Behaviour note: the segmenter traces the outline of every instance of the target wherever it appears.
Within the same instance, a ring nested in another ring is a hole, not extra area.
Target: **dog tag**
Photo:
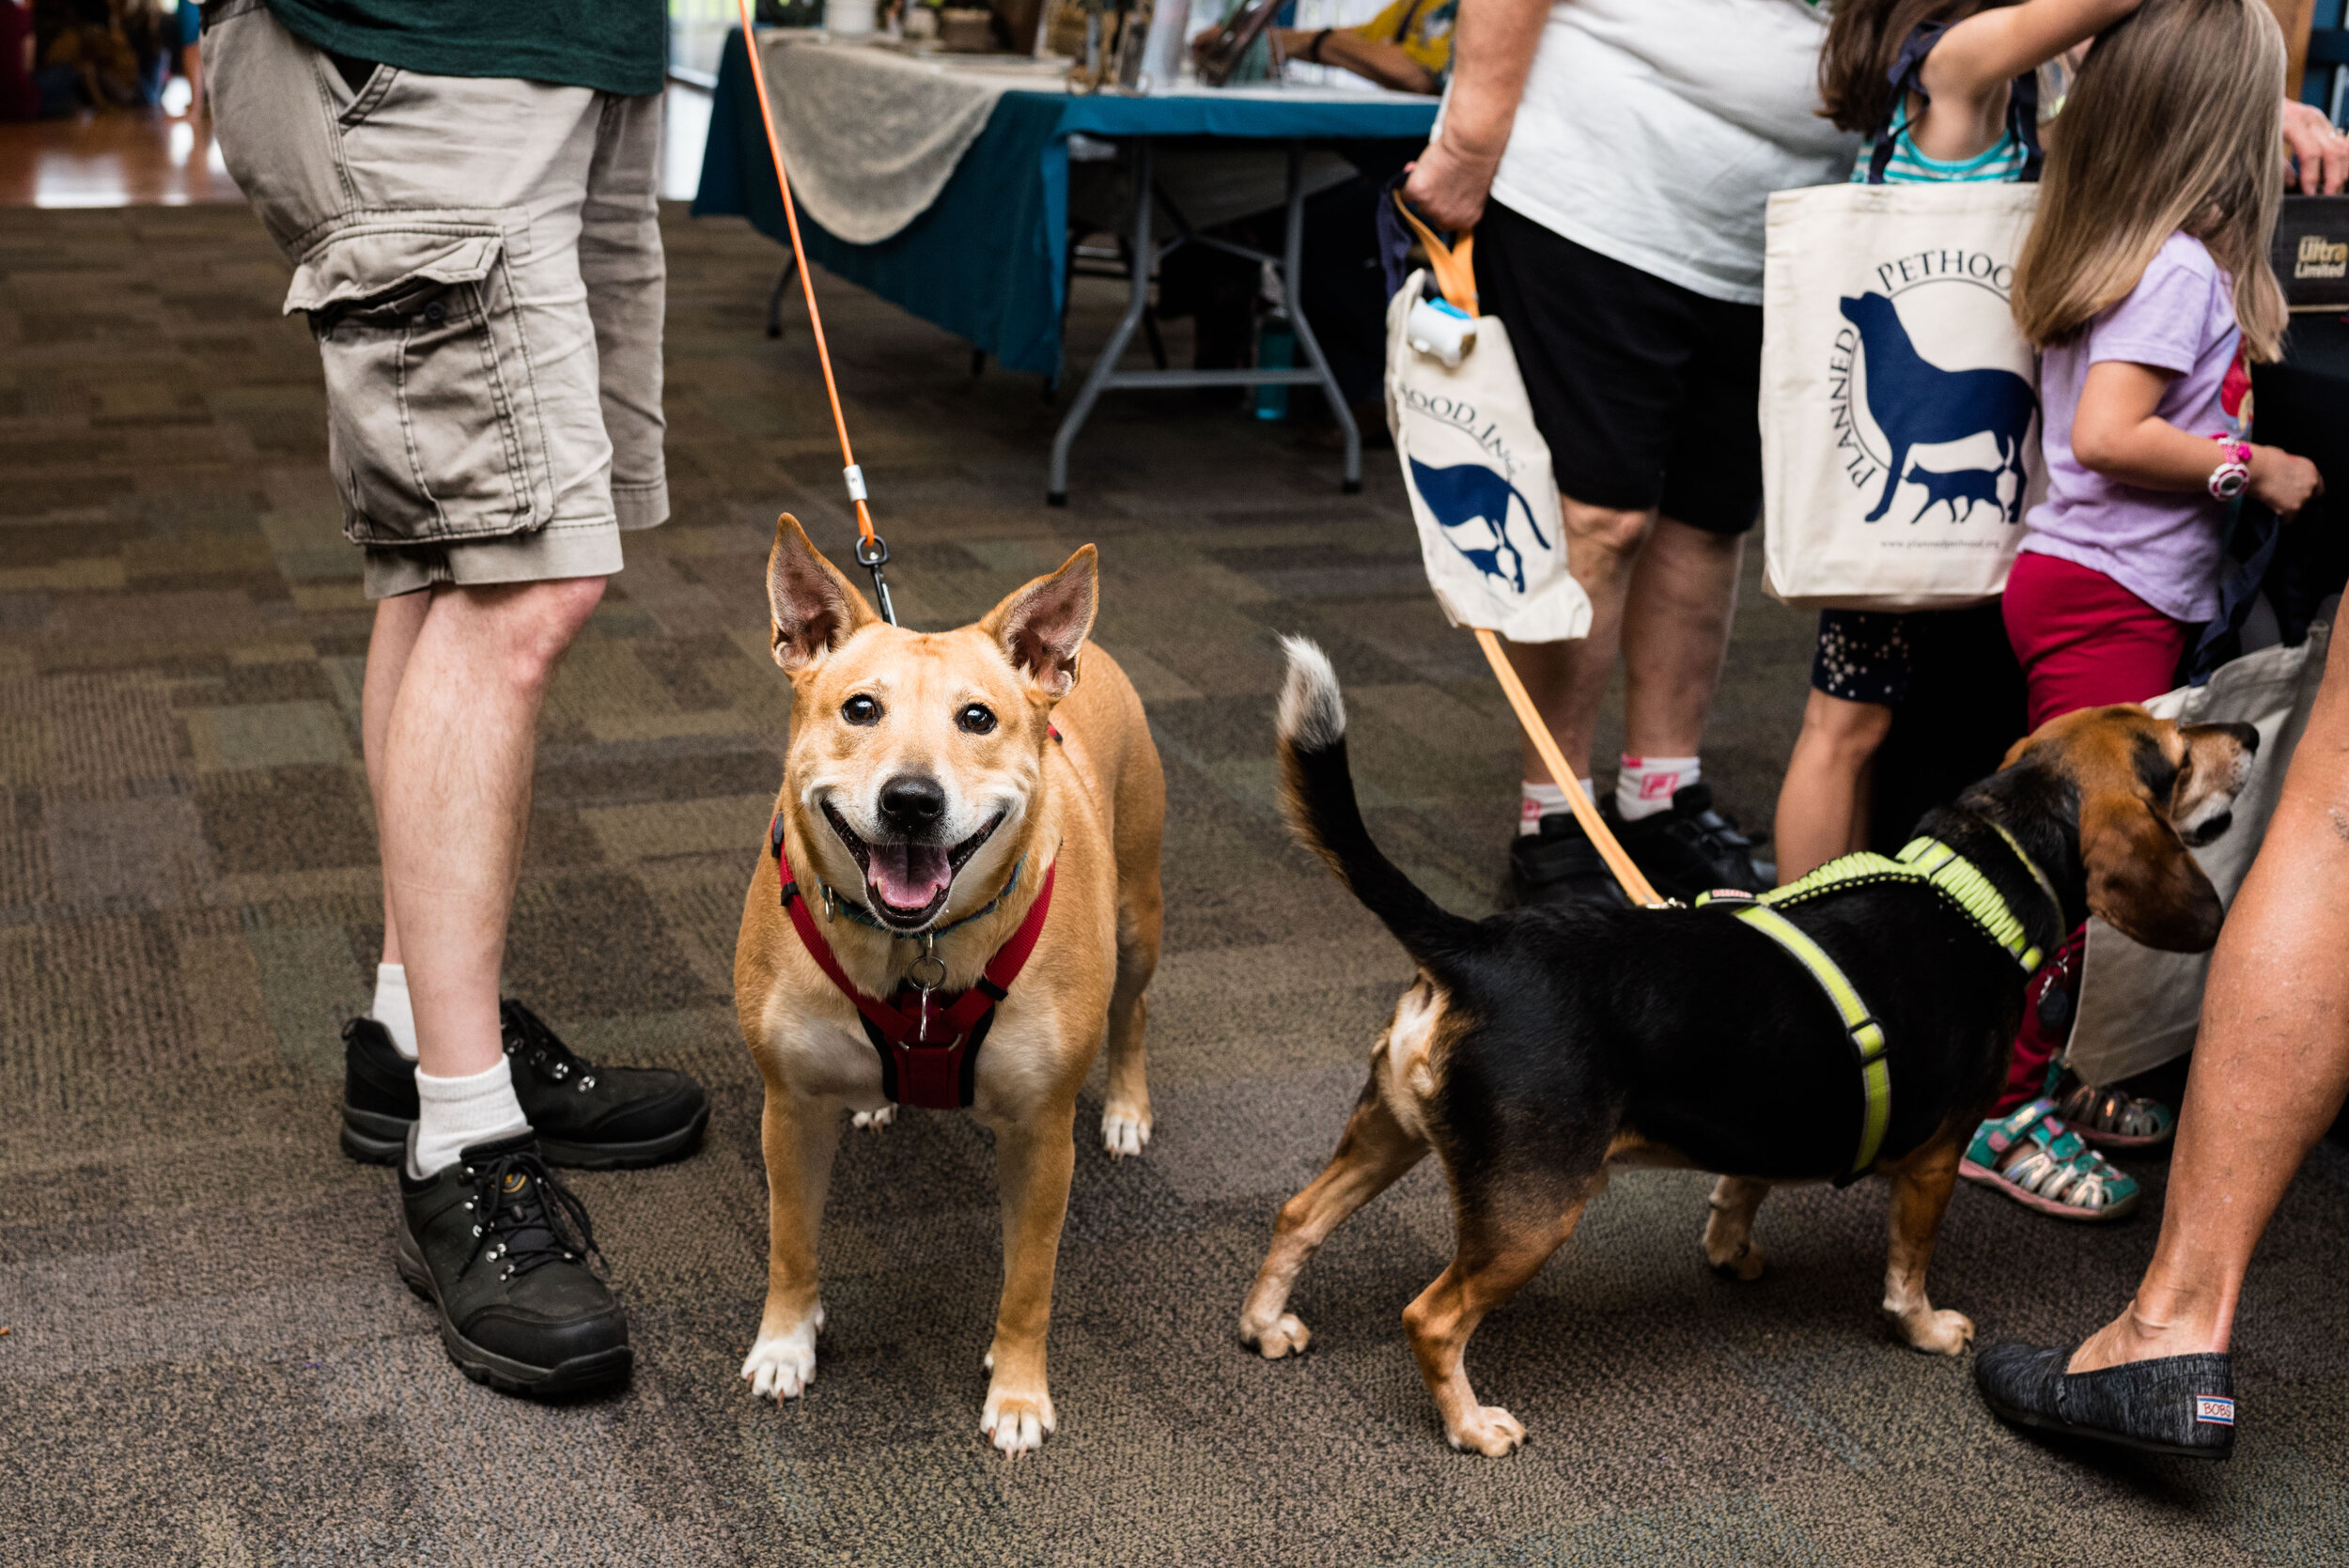
[[[2074,1006],[2070,993],[2060,986],[2051,983],[2044,988],[2036,1005],[2036,1016],[2043,1030],[2053,1034],[2061,1034],[2067,1028],[2073,1016]]]

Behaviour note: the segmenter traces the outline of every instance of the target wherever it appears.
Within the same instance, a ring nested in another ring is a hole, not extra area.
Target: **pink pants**
[[[2086,707],[2143,701],[2171,689],[2193,627],[2164,614],[2103,573],[2059,557],[2026,551],[2015,559],[2001,606],[2010,641],[2026,674],[2030,726],[2034,730],[2054,718]],[[2005,1115],[2044,1092],[2050,1063],[2064,1045],[2069,1030],[2051,1032],[2040,1025],[2035,1005],[2044,988],[2059,986],[2077,994],[2084,927],[2071,934],[2061,968],[2054,955],[2029,994],[2031,1001],[2013,1048],[2007,1087],[1994,1107],[1993,1115]]]
[[[2017,556],[2005,590],[2002,608],[2009,639],[2027,676],[2030,725],[2034,730],[2052,719],[2084,707],[2144,701],[2171,689],[2193,627],[2159,612],[2108,576],[2062,558],[2029,551]]]

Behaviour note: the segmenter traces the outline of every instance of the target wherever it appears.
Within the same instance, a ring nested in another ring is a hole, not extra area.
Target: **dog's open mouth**
[[[874,912],[885,924],[903,929],[918,929],[933,919],[945,903],[957,874],[1003,822],[1000,813],[970,837],[953,846],[906,842],[871,842],[858,834],[828,801],[821,806],[829,825],[856,859],[864,877]]]

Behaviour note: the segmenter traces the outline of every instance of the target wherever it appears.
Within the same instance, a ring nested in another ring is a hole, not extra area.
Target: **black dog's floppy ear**
[[[2216,890],[2186,847],[2178,832],[2143,798],[2133,792],[2108,791],[2091,795],[2083,803],[2078,826],[2090,910],[2139,944],[2163,951],[2195,953],[2210,950],[2217,937],[2225,910]]]
[[[812,669],[823,657],[878,617],[856,588],[816,550],[801,524],[788,513],[779,517],[767,573],[771,619],[771,651],[778,665],[795,676]]]
[[[1097,551],[1089,543],[1080,548],[1056,573],[1033,581],[1000,602],[980,624],[980,629],[995,640],[1011,664],[1028,677],[1044,700],[1056,702],[1066,695],[1077,680],[1079,653],[1091,629],[1098,605]]]

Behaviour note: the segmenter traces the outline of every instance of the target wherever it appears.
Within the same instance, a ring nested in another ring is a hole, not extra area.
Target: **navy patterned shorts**
[[[1814,690],[1846,700],[1898,706],[1909,687],[1915,644],[1908,613],[1831,609],[1821,612],[1812,680]]]

